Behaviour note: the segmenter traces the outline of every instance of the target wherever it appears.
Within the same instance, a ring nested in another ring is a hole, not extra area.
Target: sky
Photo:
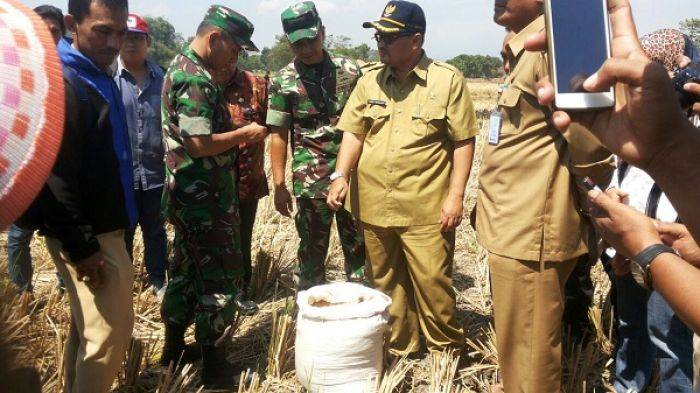
[[[497,56],[501,46],[504,30],[492,22],[493,0],[413,0],[424,8],[427,20],[426,51],[430,57],[440,60],[446,60],[461,54],[485,54]],[[285,0],[130,0],[130,11],[138,14],[165,17],[185,37],[193,36],[209,5],[215,3],[227,6],[247,16],[256,27],[253,40],[260,48],[272,46],[275,36],[282,33],[280,14],[284,8],[295,1]],[[363,22],[378,19],[386,3],[382,0],[315,0],[316,4],[329,34],[349,36],[355,44],[366,43],[374,48],[375,44],[371,39],[373,31],[361,28]],[[679,22],[690,17],[700,17],[697,11],[697,0],[631,0],[640,35],[665,27],[678,27]],[[44,4],[50,4],[65,10],[67,6],[67,0],[20,0],[32,7]],[[694,15],[688,10],[696,10]]]

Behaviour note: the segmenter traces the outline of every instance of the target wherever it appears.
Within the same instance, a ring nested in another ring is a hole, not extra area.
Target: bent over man
[[[166,337],[161,363],[167,365],[185,358],[184,334],[187,327],[194,321],[196,341],[202,345],[203,374],[202,381],[206,388],[232,388],[236,372],[225,358],[225,342],[236,313],[236,298],[240,293],[244,278],[244,267],[241,247],[236,165],[239,144],[263,140],[267,130],[256,123],[234,130],[218,81],[212,78],[231,68],[242,50],[258,50],[250,40],[254,27],[244,16],[223,6],[212,6],[200,25],[196,36],[172,62],[166,75],[163,90],[162,113],[166,152],[166,183],[163,202],[166,216],[175,229],[174,256],[169,280],[162,306],[162,316],[166,326]]]

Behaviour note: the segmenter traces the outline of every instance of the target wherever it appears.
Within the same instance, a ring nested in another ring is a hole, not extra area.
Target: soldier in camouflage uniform
[[[174,254],[168,285],[161,309],[166,328],[166,337],[161,363],[166,366],[173,362],[195,360],[185,351],[184,336],[186,328],[194,322],[196,340],[202,347],[203,372],[202,381],[207,388],[232,388],[235,371],[226,361],[224,343],[236,313],[235,298],[240,292],[244,274],[240,240],[240,222],[236,164],[239,143],[255,143],[266,136],[266,129],[256,123],[234,130],[226,104],[216,77],[235,65],[241,50],[258,50],[250,40],[254,27],[245,17],[225,7],[212,5],[198,30],[197,35],[172,62],[165,77],[163,89],[162,114],[166,156],[166,184],[163,199],[165,215],[175,229]]]
[[[356,222],[347,210],[331,211],[325,201],[343,134],[336,131],[335,127],[347,99],[361,74],[359,66],[351,59],[331,55],[323,49],[325,30],[313,2],[307,1],[289,7],[282,14],[282,24],[295,56],[294,60],[274,77],[271,84],[267,123],[273,129],[271,149],[276,208],[282,215],[291,216],[291,197],[286,187],[285,170],[288,138],[291,133],[293,184],[293,193],[297,200],[296,228],[301,239],[298,252],[299,265],[297,275],[297,284],[301,290],[325,282],[325,261],[328,249],[332,221],[335,216],[345,259],[345,271],[349,281],[360,281],[364,280],[365,255],[364,240]]]

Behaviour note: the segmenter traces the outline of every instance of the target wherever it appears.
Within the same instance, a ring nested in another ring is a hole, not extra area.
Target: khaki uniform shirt
[[[447,64],[434,61],[424,56],[402,85],[394,76],[391,69],[382,65],[371,67],[359,81],[342,114],[338,127],[342,131],[366,135],[357,171],[359,202],[359,212],[353,211],[364,223],[384,227],[401,227],[439,223],[441,206],[448,194],[453,162],[454,142],[473,138],[478,132],[473,106],[465,80],[457,69]]]
[[[512,72],[507,81],[509,86],[500,97],[498,103],[503,119],[498,144],[485,146],[480,178],[480,189],[478,193],[476,229],[480,243],[491,253],[519,260],[554,262],[570,260],[586,253],[589,223],[581,214],[579,201],[583,200],[575,183],[575,176],[589,176],[602,186],[608,183],[614,170],[614,158],[592,135],[582,128],[573,127],[564,134],[557,131],[551,122],[551,109],[539,106],[536,96],[536,82],[549,73],[546,53],[524,51],[524,43],[527,37],[544,29],[544,18],[540,17],[513,38],[507,45]]]

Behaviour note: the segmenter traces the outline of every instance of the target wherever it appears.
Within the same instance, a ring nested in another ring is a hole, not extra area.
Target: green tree
[[[252,54],[247,56],[240,56],[239,58],[238,67],[245,70],[254,71],[267,71],[268,67],[262,54]]]
[[[463,54],[447,61],[461,71],[466,78],[496,78],[502,74],[502,60],[496,57],[480,55],[469,55]]]
[[[270,49],[266,48],[262,50],[261,55],[263,64],[267,67],[267,70],[274,73],[278,71],[290,63],[294,57],[294,56],[287,39],[285,35],[277,35],[276,38],[275,43]]]
[[[152,43],[148,54],[150,59],[164,68],[167,68],[172,59],[177,55],[185,41],[181,34],[177,33],[172,24],[167,20],[161,17],[155,17],[146,16],[144,18],[149,25],[151,35],[152,39]]]
[[[348,57],[366,62],[375,61],[379,60],[377,51],[372,49],[369,45],[363,43],[354,47],[350,38],[342,35],[329,35],[326,40],[326,47],[334,53],[339,55]]]
[[[692,18],[684,20],[680,24],[681,30],[690,37],[696,47],[700,50],[700,19]]]

